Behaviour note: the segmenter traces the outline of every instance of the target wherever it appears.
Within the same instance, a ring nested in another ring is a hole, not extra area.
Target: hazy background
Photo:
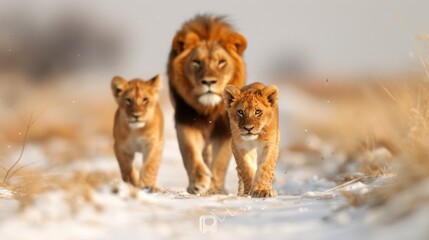
[[[245,52],[249,81],[263,81],[273,74],[309,73],[340,74],[399,71],[409,68],[412,62],[418,62],[415,52],[417,35],[428,29],[429,15],[429,2],[422,0],[401,1],[397,0],[374,0],[278,1],[262,1],[228,0],[208,1],[204,0],[162,1],[67,1],[40,0],[36,1],[4,0],[0,2],[0,70],[9,71],[18,68],[42,78],[51,74],[80,70],[101,73],[101,77],[119,74],[129,77],[141,76],[147,78],[157,73],[165,73],[165,66],[172,38],[183,22],[198,13],[209,13],[227,15],[237,28],[248,39],[248,47]]]

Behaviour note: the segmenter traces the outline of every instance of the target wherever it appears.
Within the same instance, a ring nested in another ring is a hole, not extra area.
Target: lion
[[[224,17],[218,17],[207,15],[199,15],[184,23],[173,39],[167,67],[169,82],[170,98],[175,111],[174,117],[177,137],[183,161],[188,176],[189,184],[186,191],[191,194],[211,194],[226,193],[224,185],[226,172],[232,155],[230,143],[231,137],[229,126],[229,120],[222,99],[222,94],[225,86],[229,84],[239,87],[245,85],[245,64],[242,56],[247,44],[245,37],[235,31],[231,24],[226,21]]]
[[[232,151],[236,161],[239,180],[238,196],[244,196],[248,195],[259,198],[273,197],[277,195],[276,191],[272,188],[272,184],[274,177],[274,172],[279,152],[279,147],[280,133],[278,127],[278,108],[277,104],[278,94],[278,90],[276,86],[266,86],[261,83],[253,83],[240,89],[233,85],[228,85],[224,91],[224,102],[229,116],[232,134]]]
[[[111,89],[118,106],[115,114],[113,134],[114,136],[114,150],[120,169],[123,181],[128,182],[137,187],[146,188],[154,192],[157,188],[156,180],[159,168],[163,147],[163,116],[158,101],[158,97],[160,89],[161,79],[159,75],[149,80],[144,81],[140,79],[134,79],[130,81],[126,81],[122,77],[116,76],[111,80]],[[143,164],[139,174],[137,170],[133,165],[134,155],[135,151],[143,154]]]

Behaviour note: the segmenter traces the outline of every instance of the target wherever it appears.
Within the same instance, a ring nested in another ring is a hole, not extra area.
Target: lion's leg
[[[231,138],[227,137],[223,137],[213,140],[213,161],[211,167],[212,175],[210,191],[208,191],[212,194],[226,194],[225,186],[225,180],[226,174],[232,154],[231,149]]]
[[[176,128],[179,145],[184,164],[188,174],[189,181],[189,185],[187,191],[192,194],[200,194],[204,193],[209,189],[211,180],[211,173],[209,169],[204,162],[202,154],[204,147],[204,139],[202,133],[196,128],[192,126],[180,124],[176,124]]]
[[[133,167],[133,162],[134,154],[132,153],[128,153],[123,151],[115,144],[114,148],[116,157],[117,158],[121,173],[122,178],[124,182],[128,182],[135,186],[137,186],[138,182],[138,174],[137,170]]]
[[[212,144],[209,143],[205,145],[203,152],[203,156],[204,162],[205,162],[207,166],[211,166],[212,162]]]
[[[156,180],[158,173],[162,154],[163,144],[163,140],[157,142],[154,144],[148,144],[145,148],[143,152],[143,158],[144,156],[143,165],[140,174],[140,187],[147,188],[151,191],[155,191],[157,187],[156,184]]]
[[[251,195],[253,197],[265,198],[266,197],[273,197],[277,195],[276,191],[272,188],[272,184],[274,177],[274,173],[278,155],[278,148],[268,148],[262,153],[258,155],[258,165],[256,174],[254,182],[252,186]]]
[[[245,196],[249,194],[251,190],[254,179],[255,174],[256,162],[256,157],[254,152],[248,152],[238,149],[233,143],[232,150],[236,161],[237,167],[236,167],[239,179],[239,187],[238,196]]]

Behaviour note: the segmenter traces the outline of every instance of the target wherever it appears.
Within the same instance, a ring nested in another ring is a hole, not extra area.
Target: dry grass
[[[400,217],[404,216],[417,209],[427,200],[427,192],[412,192],[413,189],[429,179],[429,74],[429,62],[427,56],[421,52],[419,52],[422,65],[424,69],[425,73],[419,81],[411,81],[414,79],[408,79],[408,82],[403,84],[402,93],[397,90],[392,90],[385,86],[381,86],[395,103],[397,110],[402,113],[401,118],[393,120],[403,122],[403,128],[395,129],[392,133],[395,137],[392,139],[400,151],[396,158],[399,165],[394,171],[397,176],[388,186],[377,189],[369,193],[366,199],[374,205],[380,205],[393,200],[399,195],[404,192],[411,191],[407,193],[413,197],[412,204],[404,203],[403,207],[398,215]],[[427,34],[423,39],[427,48],[429,51],[429,37]],[[426,199],[424,202],[420,200]]]
[[[2,132],[0,139],[0,189],[6,190],[3,195],[0,191],[0,198],[13,198],[19,201],[22,210],[32,203],[37,196],[49,191],[62,190],[67,194],[67,201],[72,211],[77,210],[78,199],[93,205],[98,210],[102,209],[100,205],[94,202],[93,193],[101,184],[113,184],[113,179],[118,179],[117,172],[79,172],[73,171],[52,175],[50,170],[59,167],[65,167],[69,164],[78,164],[78,161],[89,161],[96,156],[112,156],[111,128],[113,120],[114,102],[110,100],[109,84],[106,85],[106,93],[97,95],[79,90],[75,93],[76,89],[65,86],[60,83],[49,83],[49,85],[30,86],[23,83],[20,79],[14,89],[5,82],[0,82],[0,90],[10,89],[8,93],[2,92],[0,104],[0,111],[2,118],[0,125]],[[46,157],[44,166],[32,165],[37,159],[22,159],[28,145],[35,145],[40,147]]]
[[[31,86],[27,84],[18,84],[16,88],[12,88],[11,93],[1,95],[0,102],[0,111],[2,118],[0,125],[2,132],[0,139],[0,155],[7,156],[7,153],[20,148],[23,134],[27,123],[21,119],[29,119],[30,112],[41,117],[33,126],[27,140],[33,144],[39,145],[46,154],[52,164],[57,165],[67,164],[78,159],[88,159],[96,155],[112,155],[112,129],[115,104],[110,95],[109,85],[106,83],[105,91],[101,91],[94,94],[91,89],[75,88],[82,83],[69,83],[74,80],[68,80],[67,84],[61,82],[44,85]],[[7,82],[0,82],[0,89],[11,89]]]
[[[363,80],[345,84],[330,81],[328,86],[321,82],[299,83],[299,87],[318,99],[330,99],[333,111],[331,116],[323,118],[321,121],[308,119],[303,120],[304,126],[319,136],[322,142],[333,142],[335,146],[334,151],[345,153],[347,160],[338,169],[337,175],[344,174],[351,177],[344,177],[340,184],[351,181],[358,181],[361,176],[354,176],[348,167],[353,164],[358,166],[355,170],[359,171],[366,177],[375,177],[389,175],[394,175],[388,183],[362,196],[349,192],[342,192],[352,205],[359,206],[366,204],[374,206],[384,206],[396,201],[401,202],[404,195],[408,195],[411,200],[393,208],[391,212],[397,212],[396,217],[400,218],[416,210],[423,204],[427,203],[427,192],[416,192],[410,189],[421,189],[417,187],[429,179],[429,56],[420,51],[420,60],[424,70],[418,73],[404,73],[387,76],[373,76],[367,81]],[[425,41],[426,50],[429,50],[429,34],[420,38]],[[321,154],[313,149],[311,154]],[[395,221],[394,217],[389,221]]]

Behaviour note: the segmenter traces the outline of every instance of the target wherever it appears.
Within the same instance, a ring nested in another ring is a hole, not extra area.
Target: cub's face
[[[222,94],[225,87],[233,76],[235,67],[234,66],[234,62],[232,58],[228,53],[219,43],[202,41],[198,43],[185,60],[184,72],[193,86],[192,93],[198,100],[200,104],[211,106],[219,104],[222,100]]]
[[[266,87],[260,83],[256,83],[240,89],[234,86],[229,85],[225,88],[224,97],[225,104],[230,118],[231,124],[237,128],[232,127],[233,131],[233,136],[238,136],[245,141],[252,141],[258,139],[264,132],[264,130],[275,116],[277,105],[278,91],[276,86],[270,86]]]
[[[127,81],[122,78],[117,76],[112,79],[111,84],[112,93],[118,105],[118,108],[125,117],[130,128],[135,129],[144,127],[148,121],[150,121],[153,117],[156,105],[157,105],[161,79],[159,75],[147,81],[136,79],[129,81]]]

